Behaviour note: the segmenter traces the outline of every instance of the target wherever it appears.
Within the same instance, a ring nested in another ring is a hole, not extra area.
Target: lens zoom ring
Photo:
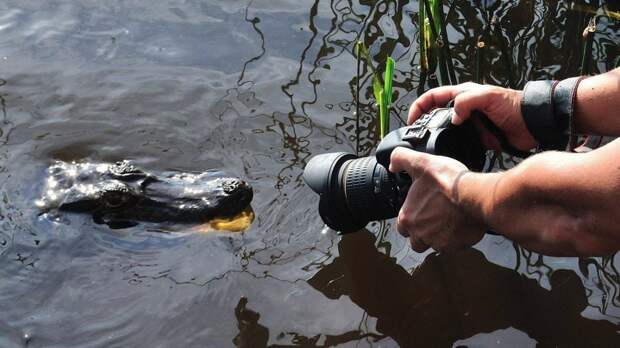
[[[375,213],[383,214],[384,206],[388,198],[385,191],[375,192],[375,185],[373,182],[373,173],[375,169],[384,169],[378,167],[375,157],[367,157],[351,161],[345,172],[345,182],[347,202],[351,211],[356,215],[360,215],[366,218],[374,218]],[[384,186],[387,175],[380,175],[381,186]]]

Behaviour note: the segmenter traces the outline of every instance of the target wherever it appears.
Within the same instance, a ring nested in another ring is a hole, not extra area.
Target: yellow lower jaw
[[[249,228],[255,217],[255,215],[251,207],[248,208],[235,216],[228,218],[215,218],[199,226],[195,229],[200,232],[208,232],[214,230],[218,230],[234,232],[241,232],[246,230]]]

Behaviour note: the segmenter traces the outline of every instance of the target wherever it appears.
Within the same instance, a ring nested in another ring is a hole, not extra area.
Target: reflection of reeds
[[[494,38],[497,40],[501,54],[501,58],[504,63],[505,72],[508,82],[508,86],[515,89],[515,81],[513,75],[513,69],[514,71],[512,53],[510,52],[500,24],[498,19],[494,16],[492,20],[493,34]]]

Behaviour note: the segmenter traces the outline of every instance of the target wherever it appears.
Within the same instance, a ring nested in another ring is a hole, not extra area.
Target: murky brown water
[[[307,347],[490,346],[620,346],[620,277],[617,258],[550,258],[531,253],[498,236],[488,236],[475,248],[456,255],[415,254],[387,222],[342,239],[325,229],[316,211],[317,197],[301,182],[302,169],[310,156],[326,151],[355,151],[355,120],[352,115],[355,69],[352,45],[360,31],[376,62],[383,62],[389,53],[396,59],[396,112],[401,118],[419,90],[416,13],[418,2],[260,0],[250,1],[5,1],[0,4],[0,76],[5,82],[0,88],[2,112],[0,122],[0,347],[136,346],[155,347],[303,346]],[[33,201],[39,196],[47,166],[55,159],[111,161],[127,159],[149,170],[201,171],[212,168],[241,177],[253,184],[256,220],[246,233],[170,234],[148,232],[140,226],[113,231],[86,216],[64,215],[58,222],[39,217]],[[579,40],[584,12],[567,11],[564,1],[477,2],[458,1],[448,18],[456,68],[461,82],[472,78],[473,48],[485,22],[481,8],[485,3],[498,18],[503,33],[494,32],[485,63],[487,81],[519,88],[527,79],[576,75],[580,61]],[[619,52],[620,26],[601,16],[594,48],[597,71],[611,69]],[[368,154],[377,142],[371,111],[370,74],[365,72],[360,153]],[[502,40],[512,56],[508,63],[501,55]]]

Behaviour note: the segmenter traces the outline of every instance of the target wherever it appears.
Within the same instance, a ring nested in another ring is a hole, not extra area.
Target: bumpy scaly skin
[[[135,225],[138,221],[159,222],[194,223],[203,222],[216,217],[228,217],[236,215],[248,207],[253,195],[252,188],[242,180],[234,178],[218,177],[213,173],[207,172],[197,174],[173,172],[156,174],[144,172],[125,161],[114,163],[95,163],[91,162],[75,163],[57,161],[50,166],[42,197],[35,203],[45,211],[54,210],[76,212],[91,213],[97,223],[104,223],[113,228],[120,228]]]

